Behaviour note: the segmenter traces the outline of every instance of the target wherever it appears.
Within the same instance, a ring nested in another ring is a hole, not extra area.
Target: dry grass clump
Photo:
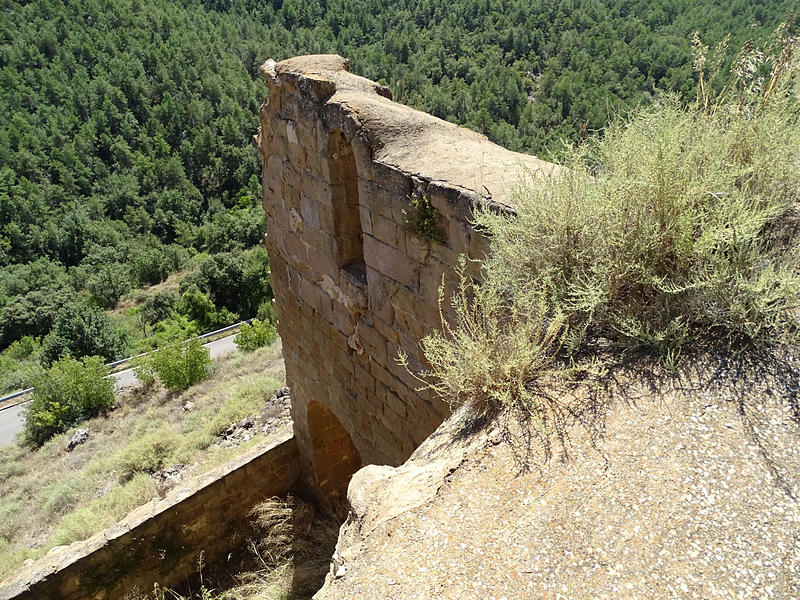
[[[221,600],[304,600],[311,597],[321,586],[330,564],[330,559],[338,536],[339,520],[317,510],[313,505],[291,496],[284,499],[272,498],[257,506],[253,511],[254,525],[259,533],[258,539],[251,541],[251,548],[261,568],[241,576],[241,585],[228,591],[221,596]]]
[[[564,162],[568,168],[530,178],[518,191],[515,216],[479,210],[476,225],[489,233],[492,253],[484,263],[480,285],[464,277],[452,300],[454,323],[422,341],[431,369],[423,379],[440,396],[456,403],[469,399],[479,407],[519,405],[546,413],[535,390],[542,377],[561,376],[578,361],[610,350],[643,352],[674,368],[683,350],[711,345],[734,351],[797,338],[800,295],[800,107],[795,94],[798,39],[783,25],[766,48],[746,50],[735,63],[739,71],[719,96],[709,99],[711,86],[704,85],[697,106],[687,108],[670,96],[609,128],[604,135],[567,151]]]
[[[153,595],[146,597],[164,600],[308,600],[320,589],[328,572],[337,537],[340,520],[331,514],[322,512],[309,503],[292,496],[283,498],[275,497],[266,500],[254,508],[251,515],[255,535],[247,541],[249,551],[254,561],[253,569],[233,575],[234,584],[215,586],[213,574],[201,575],[198,591],[184,594],[168,589],[157,589]],[[215,565],[209,565],[212,572]]]

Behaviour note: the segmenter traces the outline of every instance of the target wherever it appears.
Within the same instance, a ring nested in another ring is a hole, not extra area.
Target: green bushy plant
[[[159,291],[143,302],[141,306],[140,317],[143,322],[152,325],[168,318],[174,314],[176,304],[178,299],[173,292],[165,291]]]
[[[250,325],[244,322],[234,340],[237,348],[243,351],[252,351],[256,349],[267,345],[273,342],[276,338],[277,334],[274,326],[268,322],[253,319]]]
[[[492,256],[484,267],[488,278],[504,280],[515,303],[528,296],[530,287],[553,310],[567,313],[570,327],[569,348],[573,351],[604,338],[623,348],[638,347],[665,356],[701,340],[722,342],[728,346],[769,340],[794,328],[796,320],[791,310],[800,297],[798,218],[796,207],[800,185],[797,109],[787,101],[748,116],[726,104],[711,114],[681,107],[668,99],[661,106],[641,111],[631,122],[611,127],[603,139],[574,150],[565,170],[536,179],[517,197],[517,217],[512,219],[488,212],[479,213],[478,223],[492,233]]]
[[[142,362],[139,368],[143,370],[152,370],[165,387],[172,391],[184,390],[204,379],[208,374],[211,361],[208,348],[203,347],[199,339],[196,338],[185,344],[175,343],[166,346],[148,356],[146,361]]]
[[[238,319],[238,315],[230,312],[226,307],[217,307],[208,295],[199,290],[196,285],[192,285],[183,292],[175,307],[177,313],[195,322],[202,331],[210,331],[218,327],[223,327],[235,323]]]
[[[44,338],[41,359],[43,365],[48,366],[55,360],[63,356],[99,356],[109,361],[125,358],[129,345],[129,337],[112,322],[109,317],[97,308],[82,304],[74,303],[63,307],[57,315],[51,332]]]
[[[446,234],[439,221],[439,214],[426,195],[420,194],[415,194],[410,199],[410,206],[408,210],[403,210],[404,218],[403,226],[406,231],[416,236],[425,241],[431,241],[444,244],[447,240]]]
[[[96,416],[110,407],[114,400],[113,380],[106,377],[108,370],[99,357],[85,357],[80,361],[70,357],[63,358],[55,362],[49,370],[36,380],[32,401],[27,410],[23,437],[32,445],[39,446],[56,434],[65,431],[77,423]]]
[[[566,332],[566,316],[560,312],[553,312],[544,300],[531,291],[524,298],[518,297],[516,302],[509,303],[501,279],[490,277],[481,285],[476,285],[465,273],[466,261],[462,257],[459,284],[451,299],[452,325],[443,316],[444,331],[435,332],[423,339],[421,345],[434,377],[430,387],[436,394],[456,405],[469,401],[481,415],[497,406],[506,406],[518,403],[533,404],[527,386],[530,381],[553,371],[553,360],[558,353]],[[401,354],[401,363],[410,368],[407,356]],[[444,286],[440,292],[440,305],[444,304]]]
[[[277,324],[278,318],[275,309],[271,300],[265,300],[259,305],[256,317],[258,319],[269,323],[273,325]]]
[[[93,273],[88,276],[86,286],[92,297],[99,307],[106,309],[114,308],[122,295],[129,291],[132,285],[126,265],[117,263],[98,266]]]
[[[608,128],[605,135],[568,150],[563,161],[565,167],[533,175],[516,192],[514,216],[484,209],[476,212],[476,226],[490,236],[491,252],[483,265],[481,285],[464,276],[452,299],[453,318],[443,334],[433,333],[422,342],[431,369],[425,382],[446,399],[497,405],[521,403],[535,411],[541,408],[531,393],[537,380],[580,356],[595,355],[608,349],[643,351],[674,367],[683,349],[713,346],[731,351],[797,338],[800,295],[800,107],[794,93],[798,40],[779,28],[770,51],[754,49],[736,59],[742,73],[715,101],[699,95],[697,106],[688,108],[669,97]],[[770,74],[759,79],[754,72]]]
[[[40,339],[29,336],[24,336],[19,340],[12,342],[10,346],[0,353],[0,395],[30,387],[35,379],[44,371],[39,361],[41,349]]]

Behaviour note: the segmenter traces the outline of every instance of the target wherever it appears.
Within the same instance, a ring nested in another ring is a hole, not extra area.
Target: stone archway
[[[347,487],[353,474],[362,466],[361,458],[348,433],[337,417],[325,405],[313,400],[307,407],[307,421],[310,438],[316,483],[320,498],[324,504],[336,504],[346,497]]]

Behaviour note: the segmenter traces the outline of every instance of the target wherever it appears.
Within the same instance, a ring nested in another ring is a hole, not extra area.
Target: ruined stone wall
[[[267,242],[288,383],[291,387],[295,433],[308,485],[324,497],[342,496],[352,473],[362,464],[400,464],[449,415],[446,404],[417,389],[420,384],[395,360],[402,350],[416,368],[425,365],[418,341],[439,326],[438,290],[444,279],[451,280],[460,253],[474,259],[484,257],[487,241],[469,224],[474,206],[487,203],[512,211],[511,189],[524,175],[553,167],[533,157],[512,153],[488,142],[484,137],[391,101],[389,89],[350,73],[347,60],[335,55],[297,57],[277,64],[268,60],[263,69],[270,93],[260,112],[261,127],[256,140],[263,162],[263,204],[268,216]],[[411,197],[429,198],[446,239],[443,243],[422,239],[406,227]]]
[[[267,498],[286,494],[298,478],[298,452],[291,430],[287,428],[266,442],[206,474],[183,483],[163,499],[151,502],[131,512],[124,520],[86,540],[54,550],[28,567],[22,569],[0,586],[0,600],[79,600],[90,598],[97,600],[119,600],[135,590],[145,593],[152,591],[154,581],[168,587],[184,583],[187,574],[196,573],[199,555],[203,553],[205,564],[212,564],[241,543],[243,534],[250,534],[249,514],[253,507]]]

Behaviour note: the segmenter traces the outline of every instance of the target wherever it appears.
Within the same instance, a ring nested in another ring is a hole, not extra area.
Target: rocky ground
[[[290,408],[291,404],[290,389],[286,387],[281,387],[267,401],[261,411],[230,424],[218,437],[216,445],[223,448],[234,448],[250,440],[255,436],[261,434],[265,435],[276,432],[291,423]],[[190,465],[179,464],[171,465],[150,475],[157,483],[159,492],[162,497],[169,491],[192,474],[198,466],[197,462]],[[183,405],[184,411],[191,411],[194,407],[190,401]],[[78,430],[77,436],[85,430]]]
[[[456,418],[444,425],[400,468],[370,466],[357,473],[349,489],[352,512],[342,531],[327,585],[314,597],[320,600],[390,599],[649,598],[800,598],[800,428],[797,398],[797,365],[790,359],[768,369],[747,367],[744,372],[725,363],[703,368],[659,384],[615,384],[606,397],[601,417],[570,428],[566,439],[551,439],[549,460],[539,448],[522,462],[518,436],[512,445],[501,419],[475,435],[467,436]]]

